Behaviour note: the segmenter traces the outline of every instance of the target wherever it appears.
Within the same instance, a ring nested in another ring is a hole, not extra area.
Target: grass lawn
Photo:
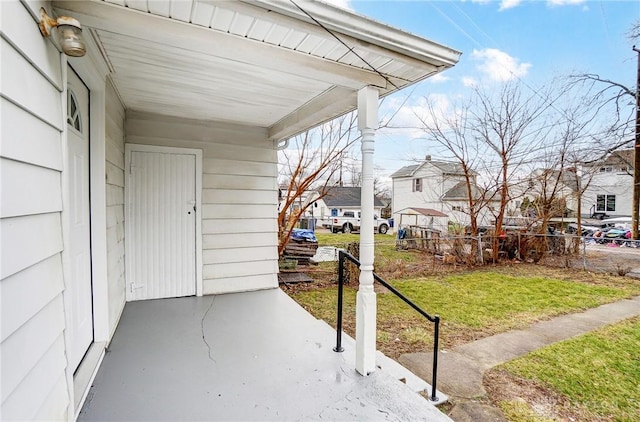
[[[527,326],[534,322],[594,307],[628,297],[640,294],[640,282],[626,277],[532,264],[514,263],[471,270],[436,263],[432,256],[420,252],[395,250],[395,239],[389,235],[376,235],[375,271],[428,312],[441,316],[441,348],[445,349],[491,335]],[[484,377],[489,399],[499,405],[511,421],[549,421],[556,420],[579,421],[640,421],[640,318],[543,349],[528,356],[487,372]],[[431,351],[433,326],[385,289],[378,286],[378,322],[377,347],[387,355],[395,359],[404,352]],[[337,300],[336,263],[330,262],[316,266],[315,283],[285,287],[285,291],[312,314],[335,326]],[[345,331],[354,337],[356,285],[345,288]],[[358,234],[317,234],[320,245],[344,247],[349,243],[358,241]]]
[[[640,294],[640,284],[627,278],[585,274],[575,278],[575,271],[541,269],[537,266],[522,264],[516,268],[500,267],[456,274],[445,274],[428,277],[389,280],[395,287],[431,314],[439,314],[442,320],[441,329],[441,347],[446,348],[512,329],[521,328],[536,321],[597,306],[636,294]],[[410,351],[426,351],[431,350],[433,326],[393,295],[381,288],[378,292],[378,348],[392,358]],[[337,287],[331,284],[320,287],[289,291],[290,295],[313,315],[335,326],[337,299]],[[356,288],[348,286],[345,290],[345,331],[354,336]]]
[[[493,371],[503,377],[501,391],[497,391],[498,403],[507,416],[512,421],[554,420],[561,419],[587,421],[613,420],[618,421],[640,421],[640,318],[635,318],[570,340],[546,347],[523,357],[500,366]],[[509,393],[509,385],[521,385],[525,383],[535,384],[540,394],[531,396],[525,401],[517,394]],[[554,400],[553,413],[539,403]]]

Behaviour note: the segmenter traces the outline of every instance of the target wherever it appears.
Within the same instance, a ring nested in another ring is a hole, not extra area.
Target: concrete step
[[[405,383],[410,389],[418,394],[424,392],[427,396],[431,397],[431,385],[424,380],[396,361],[384,355],[381,351],[376,351],[376,366],[383,372],[387,374],[391,377]],[[355,348],[356,344],[355,339],[343,332],[342,339],[342,346],[344,349],[345,359],[355,366]],[[434,405],[438,406],[448,401],[448,396],[439,390],[436,390],[437,401],[429,401]],[[326,323],[325,321],[318,319],[320,323],[331,329],[335,332],[335,328]]]

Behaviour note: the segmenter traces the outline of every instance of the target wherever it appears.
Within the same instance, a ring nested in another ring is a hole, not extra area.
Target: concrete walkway
[[[482,382],[484,372],[493,367],[524,355],[542,347],[636,316],[640,316],[640,296],[628,299],[604,305],[579,313],[561,316],[550,320],[537,323],[525,329],[507,332],[462,345],[451,350],[439,353],[438,388],[454,399],[457,404],[450,415],[456,422],[473,421],[477,422],[488,421],[501,421],[505,420],[499,410],[470,401],[486,394]],[[423,379],[431,379],[431,369],[432,353],[411,353],[403,355],[399,358],[400,363]]]

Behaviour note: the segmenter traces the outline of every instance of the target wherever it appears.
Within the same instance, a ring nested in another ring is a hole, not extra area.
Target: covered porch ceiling
[[[264,0],[161,0],[94,0],[90,1],[53,1],[58,15],[71,15],[82,23],[86,37],[94,41],[108,65],[113,82],[127,109],[193,119],[218,121],[267,128],[269,139],[278,140],[289,137],[356,108],[356,91],[366,86],[376,86],[383,96],[440,72],[456,64],[461,53],[430,41],[321,2]]]

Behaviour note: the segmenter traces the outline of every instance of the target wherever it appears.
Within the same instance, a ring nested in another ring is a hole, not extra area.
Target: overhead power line
[[[350,46],[339,37],[331,30],[314,17],[308,12],[300,6],[293,0],[290,0],[291,3],[314,22],[320,27],[328,33],[353,54],[357,57],[373,71],[386,80],[386,82],[392,86],[396,89],[401,89],[396,85],[385,75],[372,65],[369,62],[356,52],[354,48]]]

